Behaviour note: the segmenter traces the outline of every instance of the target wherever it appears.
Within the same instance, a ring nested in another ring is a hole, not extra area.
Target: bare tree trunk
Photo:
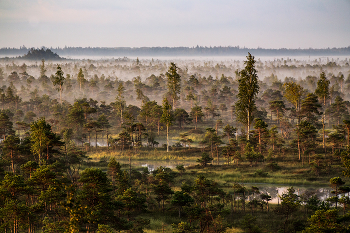
[[[158,137],[160,133],[160,121],[158,121]]]
[[[11,150],[11,164],[13,173],[15,173],[14,169],[14,165],[13,154],[13,150]]]
[[[247,121],[248,119],[247,130],[247,139],[249,142],[250,138],[249,136],[250,126],[250,113],[248,110],[248,117]]]
[[[167,152],[169,152],[169,134],[168,136],[169,132],[168,134],[169,130],[169,126],[167,123]]]
[[[95,148],[97,148],[97,130],[95,130],[95,139],[96,143]]]
[[[195,120],[195,129],[197,129],[197,122],[198,120],[196,115]]]
[[[62,84],[60,87],[60,104],[62,104]]]

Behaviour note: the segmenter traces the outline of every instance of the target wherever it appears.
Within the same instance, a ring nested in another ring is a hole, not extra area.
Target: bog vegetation
[[[99,60],[27,61],[7,58],[0,61],[0,127],[1,147],[0,170],[0,232],[7,232],[257,232],[349,232],[349,209],[350,143],[350,67],[347,59],[320,59],[305,61],[286,59],[262,61],[249,54],[244,62],[237,60],[221,62],[192,60],[171,62],[158,60],[120,59]],[[322,200],[312,192],[298,193],[292,185],[320,185],[332,187],[332,196]],[[174,169],[162,166],[150,171],[147,167],[132,166],[132,160],[176,160],[180,163]],[[253,183],[285,184],[292,186],[279,197],[278,205],[269,203],[277,189],[260,190]],[[181,162],[191,161],[195,164],[185,167]],[[46,51],[32,51],[32,55]]]

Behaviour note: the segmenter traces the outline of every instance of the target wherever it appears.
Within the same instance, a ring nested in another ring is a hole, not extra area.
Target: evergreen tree
[[[171,106],[166,98],[164,98],[163,101],[163,112],[161,118],[161,122],[165,124],[166,125],[167,143],[167,152],[169,152],[169,128],[174,120],[173,111],[172,113]]]
[[[345,120],[343,121],[344,125],[345,130],[346,128],[347,136],[347,144],[349,148],[350,146],[350,120]]]
[[[301,152],[302,150],[303,154],[308,153],[309,155],[309,164],[310,162],[310,152],[315,150],[316,145],[317,146],[316,142],[317,132],[316,127],[309,122],[307,121],[301,121],[297,126],[296,130],[298,137],[299,140],[300,138],[300,147],[299,156],[299,160],[301,160]]]
[[[60,93],[60,102],[62,105],[62,96],[63,86],[65,79],[63,75],[64,74],[60,66],[58,64],[57,67],[57,71],[53,77],[52,82],[54,86],[58,86],[57,90],[58,89]]]
[[[204,115],[202,111],[202,107],[197,105],[195,106],[191,109],[190,115],[191,117],[195,122],[195,129],[197,129],[198,120],[199,121],[201,121],[201,119]]]
[[[179,94],[180,94],[181,86],[181,78],[179,74],[178,73],[178,68],[175,63],[171,63],[169,68],[166,74],[167,78],[167,85],[169,94],[171,97],[173,103],[172,106],[173,110],[175,110],[175,102],[180,99]]]
[[[81,173],[81,177],[78,181],[83,184],[77,198],[79,205],[76,211],[79,215],[78,223],[82,229],[89,231],[93,231],[97,230],[99,224],[109,225],[117,230],[122,230],[127,228],[126,222],[117,216],[117,212],[120,207],[117,202],[112,199],[111,193],[112,189],[110,185],[110,182],[107,177],[106,173],[102,172],[100,169],[90,168],[91,169],[86,169]]]
[[[340,222],[345,219],[338,216],[338,212],[335,208],[330,210],[317,210],[314,215],[311,216],[308,220],[310,224],[303,232],[307,233],[322,232],[347,232],[349,231],[349,227],[342,223]]]
[[[0,114],[0,138],[1,136],[4,140],[5,139],[7,135],[13,135],[15,133],[13,129],[13,124],[10,119],[8,115],[6,113],[2,112]]]
[[[345,101],[339,96],[338,95],[335,99],[334,103],[333,103],[326,109],[326,113],[330,115],[331,119],[332,117],[333,119],[337,125],[340,125],[341,120],[343,119],[350,118],[347,106],[346,105],[346,101]]]
[[[239,92],[237,96],[238,100],[236,103],[236,107],[237,119],[240,122],[246,127],[247,131],[247,140],[249,140],[249,136],[250,126],[254,118],[254,112],[256,108],[255,100],[259,91],[259,88],[257,72],[255,68],[255,62],[254,57],[248,52],[247,61],[244,62],[246,66],[243,70],[239,72],[240,77],[238,81],[239,82],[239,86],[238,90]]]
[[[42,64],[40,66],[40,78],[46,76],[45,74],[47,70],[45,67],[45,60],[44,59],[40,60],[42,61]]]
[[[81,67],[77,76],[77,80],[79,84],[79,90],[81,91],[83,83],[86,81],[84,77],[84,74],[82,69]]]
[[[186,111],[185,109],[177,108],[174,112],[174,120],[175,120],[179,123],[179,127],[182,128],[184,124],[188,124],[190,121],[191,120],[189,115]]]
[[[317,83],[317,87],[315,91],[315,93],[319,98],[323,100],[323,104],[324,106],[326,105],[326,101],[329,97],[330,91],[329,93],[329,88],[330,82],[326,77],[324,72],[323,71],[320,75],[320,78]]]
[[[223,130],[225,134],[224,133],[223,137],[227,137],[229,142],[230,142],[231,138],[235,137],[236,131],[237,129],[234,127],[228,124],[223,128]]]
[[[285,101],[279,100],[275,100],[270,102],[270,108],[272,112],[274,112],[277,118],[277,124],[280,125],[280,120],[281,116],[285,115],[284,114],[284,112],[286,108],[284,102]],[[272,117],[271,115],[271,119],[272,121]]]
[[[4,141],[2,151],[3,149],[3,157],[4,157],[11,161],[11,168],[13,173],[15,173],[15,166],[17,163],[19,159],[19,153],[20,141],[19,137],[13,135],[9,135]]]
[[[254,127],[258,138],[259,150],[260,153],[262,153],[262,147],[264,138],[266,138],[267,133],[268,135],[268,131],[267,129],[268,125],[262,120],[260,118],[256,118],[258,119],[255,119],[255,123]]]
[[[51,126],[47,123],[46,122],[44,118],[42,118],[37,121],[33,122],[30,127],[31,127],[30,134],[30,139],[32,143],[31,148],[32,153],[37,155],[38,157],[38,163],[41,164],[44,150],[47,149],[48,151],[48,145],[50,142],[50,138],[52,133],[51,130]]]
[[[311,93],[307,95],[307,97],[302,101],[301,108],[301,115],[307,119],[305,120],[311,123],[318,128],[320,128],[320,126],[318,120],[322,112],[320,112],[321,106],[319,103],[316,95],[312,93]]]

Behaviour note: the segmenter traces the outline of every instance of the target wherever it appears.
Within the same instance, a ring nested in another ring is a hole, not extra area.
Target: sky
[[[249,48],[321,48],[346,47],[350,46],[350,0],[214,0],[96,0],[0,0],[0,48],[25,46],[30,47],[105,47],[174,47],[183,46],[187,47],[200,46],[237,46]]]

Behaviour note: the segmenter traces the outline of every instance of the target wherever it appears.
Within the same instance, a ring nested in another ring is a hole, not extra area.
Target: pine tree
[[[81,92],[82,84],[87,80],[85,80],[82,68],[81,67],[77,76],[77,80],[79,83],[79,89]]]
[[[305,117],[307,121],[311,123],[317,127],[318,129],[318,120],[320,115],[322,115],[322,112],[320,112],[321,107],[322,107],[319,103],[316,95],[312,93],[309,93],[306,98],[302,101],[301,108],[301,115]]]
[[[195,122],[196,123],[194,128],[197,129],[198,120],[199,121],[200,121],[204,115],[202,111],[202,107],[197,105],[195,106],[191,109],[190,115]]]
[[[167,129],[167,152],[169,152],[169,126],[171,126],[174,119],[173,113],[171,109],[171,106],[166,98],[164,98],[163,101],[163,113],[161,117],[161,122],[165,124]]]
[[[42,59],[42,64],[40,66],[40,78],[46,76],[45,74],[47,70],[46,71],[45,65],[45,61],[46,60]]]
[[[268,125],[262,120],[260,118],[256,118],[254,127],[257,135],[258,136],[259,152],[262,153],[262,143],[264,135],[268,134],[268,130],[267,129]]]
[[[323,100],[323,104],[324,106],[326,105],[326,101],[329,97],[330,92],[329,89],[330,82],[326,77],[324,72],[323,71],[320,75],[320,78],[317,83],[317,87],[315,91],[315,93],[319,98]]]
[[[238,81],[239,83],[239,92],[237,96],[238,98],[236,105],[237,120],[243,124],[247,129],[247,140],[249,140],[249,136],[250,126],[254,118],[253,112],[256,108],[255,102],[259,89],[258,79],[257,72],[255,68],[255,63],[254,56],[248,53],[247,59],[244,63],[246,64],[245,68],[239,73],[240,77]]]
[[[31,124],[30,137],[30,141],[32,142],[31,149],[32,153],[38,155],[38,163],[41,164],[42,156],[42,155],[44,151],[47,147],[47,145],[50,141],[50,137],[52,133],[51,130],[51,126],[47,123],[46,122],[44,118],[42,118],[37,121],[36,121]]]
[[[172,105],[173,110],[175,110],[175,102],[180,99],[179,94],[180,94],[181,84],[181,78],[179,74],[177,72],[178,68],[175,63],[171,63],[171,64],[166,75],[168,79],[167,80],[168,91],[172,99],[173,104]]]
[[[280,124],[280,120],[281,116],[285,115],[284,114],[284,112],[286,108],[284,102],[285,101],[279,100],[275,100],[270,102],[270,110],[275,113],[275,114],[277,118],[277,124],[281,125]],[[272,119],[272,116],[271,117]]]
[[[62,105],[62,96],[63,86],[65,79],[63,75],[64,74],[60,66],[58,64],[57,69],[57,71],[53,77],[52,82],[54,86],[58,86],[57,90],[58,89],[60,93],[60,102]]]

